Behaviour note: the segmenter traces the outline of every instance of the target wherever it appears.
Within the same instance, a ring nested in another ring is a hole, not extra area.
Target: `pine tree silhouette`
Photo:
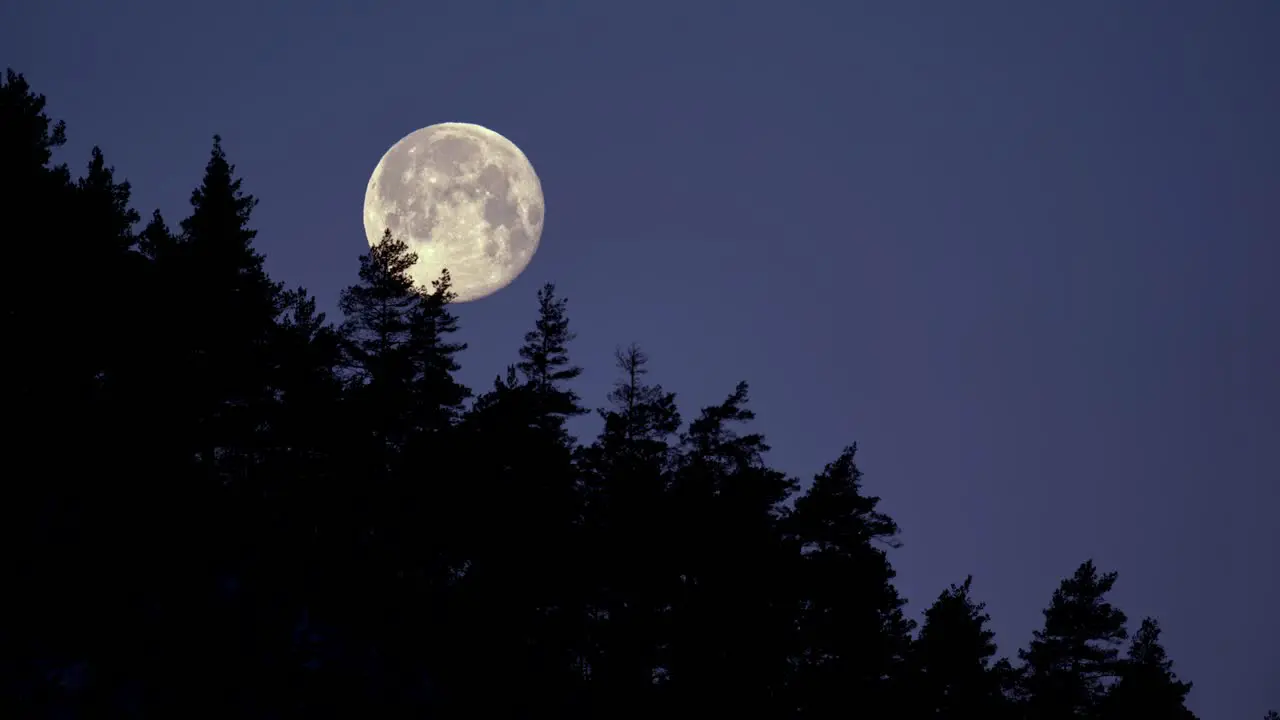
[[[1003,666],[992,662],[997,650],[984,604],[971,598],[972,576],[959,585],[950,585],[925,612],[925,620],[911,649],[910,701],[918,705],[920,717],[1008,717],[1011,712],[1003,692]]]
[[[861,483],[862,474],[855,464],[856,446],[850,446],[818,476],[796,503],[787,525],[804,554],[797,572],[800,591],[799,628],[794,690],[804,715],[828,717],[847,707],[846,693],[856,692],[860,706],[873,715],[891,715],[902,703],[900,684],[914,623],[903,615],[904,602],[891,583],[895,575],[884,548],[897,546],[898,525],[878,509],[879,498],[864,494]]]
[[[789,555],[777,529],[782,506],[796,482],[765,464],[762,456],[769,449],[760,433],[740,433],[737,428],[755,418],[748,406],[748,385],[743,381],[722,403],[704,408],[683,433],[671,483],[671,531],[681,552],[672,569],[677,579],[669,602],[672,639],[661,658],[669,707],[687,707],[730,714],[754,709],[765,714],[776,712],[787,669],[786,647],[793,627],[784,591]]]
[[[583,370],[571,363],[568,357],[568,344],[576,337],[569,329],[567,313],[567,299],[556,297],[554,284],[547,283],[538,292],[539,315],[534,328],[525,334],[525,344],[518,350],[521,360],[516,366],[523,376],[531,401],[537,405],[537,414],[552,428],[562,431],[564,418],[586,412],[580,406],[577,394],[563,384],[578,377]]]
[[[1154,618],[1145,618],[1134,635],[1126,658],[1119,668],[1119,681],[1109,689],[1103,704],[1103,716],[1107,718],[1143,717],[1176,720],[1193,720],[1196,716],[1185,707],[1185,701],[1192,684],[1178,681],[1172,669],[1173,665],[1160,641],[1160,626]]]
[[[605,715],[654,710],[654,670],[660,666],[660,649],[670,641],[662,618],[673,587],[672,567],[677,552],[666,532],[669,509],[664,495],[674,459],[673,439],[681,424],[674,394],[642,381],[647,372],[648,356],[635,344],[617,351],[615,358],[621,376],[608,396],[611,406],[598,412],[605,425],[594,443],[580,451],[579,464],[586,496],[585,533],[581,572],[588,581],[586,619],[589,642],[585,657],[579,660],[590,674],[594,712]]]
[[[1090,559],[1083,563],[1070,578],[1063,580],[1044,613],[1045,621],[1043,629],[1035,631],[1034,638],[1027,649],[1018,654],[1025,664],[1024,692],[1027,698],[1027,708],[1033,717],[1055,718],[1097,713],[1105,692],[1104,682],[1116,676],[1120,667],[1118,659],[1119,647],[1128,638],[1125,614],[1107,602],[1105,596],[1114,587],[1117,573],[1100,573]]]

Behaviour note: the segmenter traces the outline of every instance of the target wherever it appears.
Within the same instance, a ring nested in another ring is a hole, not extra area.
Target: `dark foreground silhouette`
[[[621,351],[600,435],[587,444],[568,435],[566,419],[587,412],[574,392],[567,305],[549,284],[538,293],[538,316],[513,365],[482,394],[458,384],[449,275],[416,289],[405,273],[415,258],[390,234],[360,259],[358,280],[341,294],[342,324],[328,324],[305,289],[288,289],[266,275],[249,226],[253,206],[217,140],[187,217],[171,229],[157,211],[144,226],[97,148],[80,179],[51,161],[65,134],[20,76],[10,72],[0,87],[0,169],[3,179],[6,491],[2,717],[290,718],[351,717],[651,718],[688,712],[703,717],[846,718],[1192,718],[1183,703],[1191,686],[1176,679],[1152,618],[1133,625],[1105,599],[1117,578],[1086,561],[1053,593],[1041,628],[1013,662],[1000,658],[970,578],[941,592],[918,624],[907,617],[885,549],[896,546],[897,526],[863,489],[850,445],[806,486],[764,464],[765,439],[751,432],[746,383],[684,422],[672,393],[649,381],[646,355],[634,346]]]

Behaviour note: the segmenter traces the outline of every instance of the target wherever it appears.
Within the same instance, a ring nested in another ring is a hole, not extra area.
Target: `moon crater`
[[[508,285],[527,267],[539,244],[545,210],[540,182],[527,157],[510,140],[482,126],[465,123],[442,123],[417,130],[401,139],[384,154],[369,180],[364,201],[364,225],[369,244],[376,244],[388,228],[418,255],[418,261],[410,271],[416,284],[428,287],[444,268],[449,269],[458,303],[484,298]]]

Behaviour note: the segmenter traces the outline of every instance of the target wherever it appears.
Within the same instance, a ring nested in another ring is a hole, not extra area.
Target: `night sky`
[[[332,316],[367,247],[360,211],[368,176],[387,147],[417,128],[446,120],[485,124],[520,145],[540,175],[548,208],[541,248],[524,274],[493,297],[457,307],[467,343],[462,380],[484,390],[510,361],[536,314],[535,289],[551,280],[570,301],[575,359],[588,369],[576,387],[590,405],[604,405],[615,347],[636,340],[652,357],[653,379],[679,393],[686,418],[747,380],[774,465],[806,480],[854,440],[869,488],[903,527],[905,547],[890,554],[914,618],[947,585],[973,573],[1006,655],[1025,645],[1057,583],[1087,557],[1121,574],[1113,599],[1136,622],[1156,614],[1180,676],[1195,682],[1189,705],[1205,719],[1257,718],[1280,701],[1280,282],[1280,1],[912,2],[368,2],[41,1],[5,3],[0,11],[0,63],[20,71],[68,125],[69,142],[57,158],[81,173],[94,143],[134,186],[134,206],[146,217],[158,206],[176,228],[217,133],[259,205],[253,220],[274,277],[310,289]]]

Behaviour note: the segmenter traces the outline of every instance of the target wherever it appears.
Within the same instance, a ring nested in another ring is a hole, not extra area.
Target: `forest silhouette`
[[[216,137],[187,217],[173,227],[157,211],[144,223],[130,204],[130,190],[95,147],[81,178],[52,160],[66,133],[21,75],[9,70],[0,89],[0,167],[4,188],[7,458],[8,584],[3,626],[3,717],[275,718],[364,717],[649,718],[689,711],[708,717],[841,718],[1194,718],[1152,618],[1134,624],[1106,599],[1118,577],[1085,560],[1048,599],[1043,626],[1013,658],[1001,657],[973,579],[962,574],[914,621],[895,587],[890,555],[900,531],[863,486],[851,444],[805,485],[765,463],[766,439],[752,430],[747,384],[727,378],[725,400],[684,417],[674,394],[651,380],[649,358],[634,344],[617,352],[616,384],[598,412],[604,428],[591,440],[572,437],[566,424],[591,410],[575,392],[568,304],[549,283],[537,293],[537,320],[492,387],[474,391],[455,380],[460,351],[448,272],[424,289],[408,277],[415,256],[390,233],[368,251],[340,301],[341,322],[329,322],[308,292],[269,278],[251,228],[254,203]]]

